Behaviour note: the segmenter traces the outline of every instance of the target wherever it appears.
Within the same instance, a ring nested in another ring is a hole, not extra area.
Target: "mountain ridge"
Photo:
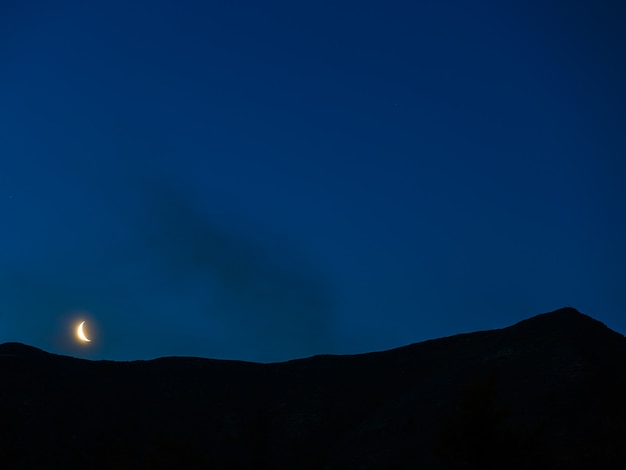
[[[34,467],[153,468],[395,468],[531,468],[530,456],[540,456],[556,468],[581,468],[592,459],[611,458],[626,463],[619,439],[626,436],[626,414],[621,396],[626,396],[626,338],[594,319],[573,309],[558,309],[500,329],[466,333],[416,343],[385,351],[351,355],[321,355],[272,364],[172,356],[143,361],[91,361],[53,354],[19,343],[0,344],[0,419],[11,432],[0,446],[6,468]],[[482,442],[473,437],[488,429],[491,434]],[[526,442],[525,452],[516,447],[518,442]]]
[[[81,358],[63,354],[49,352],[37,347],[18,342],[10,342],[0,343],[0,354],[41,354],[41,353],[93,362],[104,361],[118,363],[143,362],[173,358],[204,359],[212,361],[217,361],[259,364],[278,364],[309,360],[317,357],[360,356],[383,353],[411,347],[416,345],[470,335],[499,331],[516,328],[536,327],[540,322],[544,325],[561,326],[574,323],[589,326],[593,325],[596,329],[601,327],[623,338],[622,334],[609,328],[608,326],[592,317],[583,313],[572,307],[564,307],[553,311],[539,314],[502,328],[498,328],[458,333],[452,335],[428,339],[421,341],[388,349],[367,352],[348,354],[319,354],[307,357],[269,363],[232,359],[221,359],[198,356],[177,355],[163,356],[147,359],[118,360]]]

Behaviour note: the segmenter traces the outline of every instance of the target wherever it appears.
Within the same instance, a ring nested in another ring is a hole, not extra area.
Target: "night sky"
[[[616,1],[257,1],[14,1],[0,1],[0,342],[19,341],[56,353],[95,359],[133,360],[175,355],[273,362],[314,355],[369,352],[463,332],[504,327],[539,313],[570,305],[624,334],[626,328],[626,2]],[[72,330],[81,319],[92,343],[78,344]]]

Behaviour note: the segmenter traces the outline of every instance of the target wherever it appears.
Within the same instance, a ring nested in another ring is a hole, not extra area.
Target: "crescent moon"
[[[83,328],[85,321],[82,321],[77,328],[76,333],[79,339],[85,342],[90,342],[91,340],[87,338],[83,330]]]

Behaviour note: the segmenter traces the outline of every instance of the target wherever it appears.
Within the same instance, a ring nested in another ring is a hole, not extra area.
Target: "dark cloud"
[[[207,309],[205,314],[218,321],[265,357],[277,359],[329,351],[332,303],[331,289],[325,279],[286,241],[273,239],[241,221],[221,226],[202,211],[201,207],[182,191],[161,182],[148,184],[142,194],[149,195],[145,210],[137,221],[146,237],[141,240],[142,247],[136,251],[151,257],[153,267],[162,284],[173,290],[183,292],[192,286],[190,294],[198,296]]]
[[[139,166],[128,166],[113,180],[109,171],[105,186],[88,181],[100,207],[108,207],[108,212],[100,209],[76,236],[74,246],[49,253],[29,264],[6,264],[1,275],[4,311],[10,312],[1,320],[23,335],[21,340],[72,353],[66,340],[60,341],[59,324],[64,328],[73,311],[88,311],[101,326],[104,347],[92,353],[98,356],[129,359],[167,354],[189,354],[266,361],[282,360],[332,351],[331,328],[333,305],[332,289],[327,280],[292,244],[238,217],[221,217],[207,209],[207,202],[165,177],[138,171]]]

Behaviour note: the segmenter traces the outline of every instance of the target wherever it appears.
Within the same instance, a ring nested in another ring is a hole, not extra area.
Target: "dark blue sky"
[[[273,362],[322,353],[353,353],[384,349],[461,332],[503,327],[533,315],[570,305],[626,333],[626,7],[623,1],[524,1],[168,2],[146,1],[64,2],[3,1],[0,8],[0,341],[21,341],[53,352],[91,358],[142,359],[166,355],[188,355]],[[82,317],[93,340],[86,348],[73,343],[71,328]]]

